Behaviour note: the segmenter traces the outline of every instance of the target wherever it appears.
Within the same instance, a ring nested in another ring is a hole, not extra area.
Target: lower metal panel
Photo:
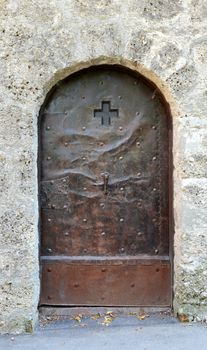
[[[127,264],[120,262],[113,261],[109,264],[102,263],[96,264],[85,263],[77,264],[73,261],[61,261],[45,260],[42,269],[42,278],[41,305],[51,305],[62,306],[66,305],[121,306],[155,306],[166,307],[171,305],[171,270],[169,261],[149,261],[138,264]]]

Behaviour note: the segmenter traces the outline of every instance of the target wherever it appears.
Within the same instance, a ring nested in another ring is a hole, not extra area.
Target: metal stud
[[[122,125],[121,127],[120,125],[119,130],[122,131],[123,129]]]
[[[121,186],[120,191],[124,191],[124,188],[122,187]]]
[[[153,129],[155,130],[156,128],[157,127],[153,125],[152,128]]]
[[[46,130],[50,130],[50,126],[48,126],[47,125]]]
[[[68,146],[68,142],[65,142],[64,145],[67,146]]]
[[[119,99],[122,99],[122,96],[119,96]]]
[[[85,191],[88,189],[85,187],[82,189]]]
[[[54,184],[54,180],[52,180],[51,179],[50,184]]]
[[[49,156],[48,155],[47,160],[51,160],[51,157]]]
[[[104,236],[105,236],[106,233],[105,232],[101,232],[101,235]]]
[[[48,218],[48,222],[51,222],[51,218]]]
[[[101,146],[104,146],[104,143],[102,142],[101,141],[99,145]]]
[[[137,173],[137,176],[141,176],[141,173]]]
[[[84,217],[83,222],[87,222],[87,219],[85,218]]]
[[[50,272],[53,270],[50,268],[48,268],[47,271]]]
[[[137,111],[136,114],[137,115],[139,115],[141,113]]]
[[[123,248],[121,248],[121,252],[124,252],[126,250]]]
[[[64,234],[65,236],[69,236],[69,232],[65,232]]]
[[[158,254],[159,250],[157,249],[155,249],[155,254]]]
[[[106,272],[106,268],[102,268],[101,270],[102,272]]]
[[[120,156],[119,159],[122,160],[123,158],[123,156]]]
[[[155,188],[153,188],[154,193],[157,189]]]
[[[86,160],[86,158],[84,157],[81,159]]]
[[[66,204],[65,206],[64,204],[63,209],[67,209],[68,208]]]
[[[53,203],[51,206],[52,209],[55,209],[56,207]]]
[[[102,208],[106,206],[105,205],[104,203],[100,203],[100,205]]]
[[[65,183],[66,181],[65,177],[62,181]]]
[[[83,125],[82,130],[85,131],[86,129],[85,125],[84,127]]]
[[[120,218],[120,222],[123,222],[125,220],[122,218]]]
[[[137,234],[138,236],[142,236],[143,234],[140,230]]]
[[[47,248],[47,252],[50,253],[52,253],[52,249],[51,248]]]
[[[154,161],[158,158],[155,156],[152,158],[153,160]]]
[[[139,146],[140,146],[140,142],[136,142],[136,145]]]

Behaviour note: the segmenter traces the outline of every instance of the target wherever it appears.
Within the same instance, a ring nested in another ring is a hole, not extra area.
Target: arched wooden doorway
[[[58,84],[48,96],[40,114],[40,175],[41,245],[41,290],[40,305],[68,306],[73,305],[154,306],[172,306],[172,255],[170,251],[171,234],[170,230],[172,218],[171,207],[171,121],[167,108],[159,91],[141,76],[115,66],[100,66],[95,68],[86,69],[72,75]]]

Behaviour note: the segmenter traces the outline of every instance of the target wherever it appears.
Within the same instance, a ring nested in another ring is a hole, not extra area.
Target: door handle
[[[103,173],[101,174],[104,182],[103,187],[104,194],[107,195],[108,191],[108,184],[109,178],[109,174],[105,172],[106,173]]]

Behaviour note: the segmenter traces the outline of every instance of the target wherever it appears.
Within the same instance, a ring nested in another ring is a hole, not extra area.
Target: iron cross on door
[[[111,102],[109,101],[102,101],[102,108],[100,109],[95,109],[94,111],[94,115],[95,119],[97,117],[101,118],[101,124],[107,126],[107,125],[111,125],[111,118],[118,117],[118,109],[111,109]]]

